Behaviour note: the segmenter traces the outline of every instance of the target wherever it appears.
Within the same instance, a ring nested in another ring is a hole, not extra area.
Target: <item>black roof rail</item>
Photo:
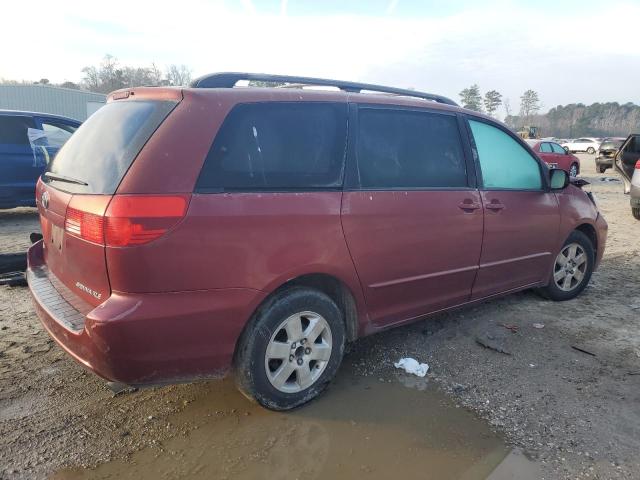
[[[226,72],[222,73],[215,73],[203,76],[196,79],[191,82],[190,87],[195,88],[233,88],[239,80],[243,80],[282,83],[302,84],[312,86],[331,86],[347,92],[359,93],[362,91],[368,91],[420,98],[454,106],[459,106],[456,102],[444,96],[406,89],[397,88],[371,84],[325,79],[319,78],[264,74],[233,72]]]

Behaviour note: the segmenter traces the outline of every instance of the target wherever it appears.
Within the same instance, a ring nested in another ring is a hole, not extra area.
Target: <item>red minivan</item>
[[[232,369],[242,392],[269,409],[286,410],[307,402],[323,390],[339,368],[346,342],[441,311],[534,287],[553,300],[571,300],[585,288],[605,249],[607,226],[592,198],[569,180],[565,171],[546,168],[522,140],[494,119],[461,108],[442,96],[385,87],[319,79],[248,74],[214,74],[196,80],[189,88],[137,88],[111,93],[107,104],[90,117],[68,141],[39,180],[36,196],[44,238],[29,249],[28,281],[40,319],[50,334],[73,358],[108,381],[133,385],[154,384],[218,377]],[[273,82],[271,88],[236,87],[239,80]]]

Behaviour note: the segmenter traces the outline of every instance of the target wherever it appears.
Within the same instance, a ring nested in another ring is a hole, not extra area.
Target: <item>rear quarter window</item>
[[[230,112],[220,129],[207,156],[196,186],[196,191],[204,193],[231,191],[277,191],[326,189],[341,188],[343,178],[347,127],[347,104],[321,103],[301,103],[274,102],[238,105]]]

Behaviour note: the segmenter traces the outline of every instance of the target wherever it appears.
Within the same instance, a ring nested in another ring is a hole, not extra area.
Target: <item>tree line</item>
[[[583,136],[590,137],[603,137],[612,136],[625,137],[632,133],[640,133],[640,106],[630,103],[620,104],[616,102],[596,103],[588,106],[581,103],[565,105],[559,105],[549,110],[546,114],[534,115],[529,119],[529,124],[539,126],[542,136],[553,136],[561,138],[575,138]],[[521,125],[525,120],[519,116],[505,117],[505,122],[509,125]]]
[[[134,67],[121,65],[116,57],[107,53],[99,64],[86,66],[82,69],[83,77],[79,83],[67,81],[58,84],[52,83],[46,77],[36,81],[21,81],[0,79],[0,84],[42,84],[74,89],[81,89],[99,93],[108,93],[117,89],[141,86],[186,86],[191,82],[192,70],[185,65],[172,64],[163,69],[159,68],[155,63],[145,67]]]

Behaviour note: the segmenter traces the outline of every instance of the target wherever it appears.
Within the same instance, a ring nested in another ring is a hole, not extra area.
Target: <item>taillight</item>
[[[144,244],[154,240],[161,236],[174,226],[184,217],[189,201],[189,195],[154,196],[128,195],[116,195],[110,203],[105,216],[105,231],[104,236],[106,245],[117,247],[131,246]]]
[[[145,244],[160,237],[179,222],[187,211],[190,195],[152,195],[118,195],[114,196],[84,195],[74,195],[71,200],[66,211],[65,230],[70,234],[91,242],[114,247],[124,247]]]
[[[65,221],[65,229],[67,233],[91,242],[99,244],[104,244],[104,213],[112,197],[107,195],[74,195],[71,199],[67,207]]]
[[[640,160],[638,160],[635,165],[635,169],[640,169]]]

